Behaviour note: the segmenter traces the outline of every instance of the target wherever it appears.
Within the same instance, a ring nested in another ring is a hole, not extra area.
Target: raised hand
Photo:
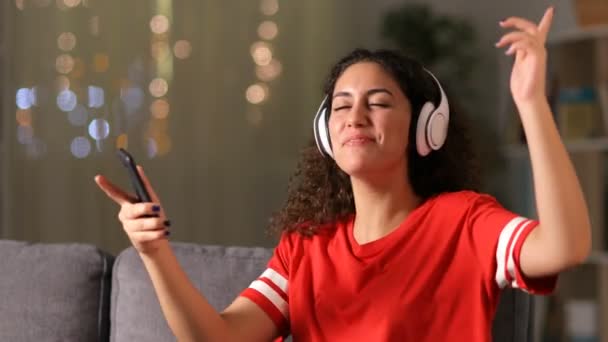
[[[548,33],[551,25],[554,12],[554,8],[550,7],[545,12],[538,25],[528,20],[518,17],[510,17],[504,20],[499,23],[502,28],[514,28],[515,30],[503,35],[500,40],[496,43],[496,47],[502,47],[509,46],[506,52],[507,56],[515,54],[515,59],[511,74],[510,83],[510,87],[513,98],[517,106],[520,107],[536,103],[539,101],[546,101],[546,94],[545,90],[546,78],[546,66],[547,54],[545,46]]]
[[[166,238],[169,232],[167,228],[171,224],[166,218],[164,211],[161,206],[159,198],[151,186],[149,181],[145,175],[142,168],[138,165],[137,169],[153,201],[150,203],[135,203],[135,197],[128,194],[110,182],[103,175],[96,175],[95,180],[100,189],[104,191],[108,197],[118,204],[121,208],[118,217],[133,246],[141,253],[146,254],[150,254],[157,250],[160,245],[167,242]]]

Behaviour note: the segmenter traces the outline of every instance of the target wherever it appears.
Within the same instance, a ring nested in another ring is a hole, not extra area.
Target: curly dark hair
[[[418,154],[416,147],[416,130],[419,113],[424,103],[428,101],[438,104],[441,96],[437,84],[418,61],[391,50],[376,50],[356,49],[342,59],[332,68],[324,88],[324,95],[332,95],[338,79],[349,66],[361,62],[371,62],[379,64],[386,72],[394,78],[411,104],[412,118],[409,130],[409,142],[406,150],[409,180],[414,192],[423,201],[441,193],[463,190],[478,190],[481,182],[479,165],[473,149],[472,139],[467,129],[466,120],[457,109],[454,100],[450,99],[450,117],[446,142],[442,148],[423,157]],[[315,234],[322,227],[329,223],[344,219],[355,212],[354,199],[349,175],[340,169],[334,160],[324,156],[318,151],[313,138],[303,150],[295,171],[289,181],[287,199],[284,207],[271,218],[270,229],[275,232],[288,231],[295,231],[308,236]],[[328,106],[330,109],[332,96],[328,96]]]

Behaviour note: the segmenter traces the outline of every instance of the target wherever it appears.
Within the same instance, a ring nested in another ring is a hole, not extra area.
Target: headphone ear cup
[[[333,158],[333,154],[331,144],[329,133],[327,112],[328,110],[326,103],[327,98],[323,100],[323,101],[314,119],[313,126],[314,131],[315,141],[319,150],[321,154],[326,155]]]
[[[427,139],[429,145],[433,150],[437,150],[441,148],[444,144],[447,137],[448,125],[448,120],[445,115],[438,110],[434,111],[429,120],[427,131]]]
[[[424,156],[428,155],[432,151],[431,147],[428,142],[427,131],[428,131],[429,121],[433,112],[436,109],[432,102],[426,102],[422,107],[418,119],[416,133],[416,147],[419,155]]]

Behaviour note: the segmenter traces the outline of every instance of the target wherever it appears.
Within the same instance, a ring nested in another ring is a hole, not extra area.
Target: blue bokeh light
[[[81,159],[86,157],[90,154],[91,150],[91,144],[89,140],[86,138],[81,136],[73,139],[70,148],[72,154],[76,157]]]
[[[89,134],[93,139],[97,140],[101,140],[107,138],[109,134],[110,130],[110,126],[108,122],[106,120],[102,119],[93,119],[89,125],[88,130]]]
[[[23,109],[29,109],[32,105],[31,99],[32,101],[31,90],[28,88],[21,88],[17,90],[16,95],[16,104],[18,108]]]
[[[57,97],[57,105],[59,109],[65,112],[68,112],[73,111],[77,104],[77,99],[76,94],[72,91],[68,89],[67,89],[60,91]]]

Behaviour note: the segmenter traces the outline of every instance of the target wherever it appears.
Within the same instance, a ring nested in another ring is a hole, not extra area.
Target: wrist
[[[519,101],[515,101],[516,106],[522,118],[528,113],[531,115],[539,115],[543,112],[550,112],[550,107],[546,97],[541,97],[525,100]]]

